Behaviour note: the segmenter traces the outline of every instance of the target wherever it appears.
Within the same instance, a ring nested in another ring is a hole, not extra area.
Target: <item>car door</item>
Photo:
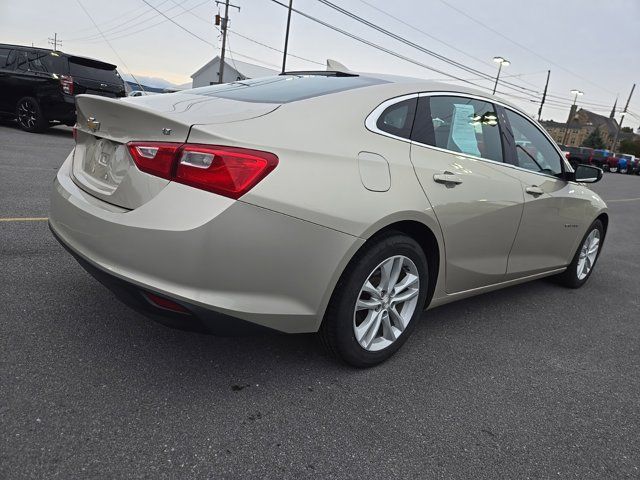
[[[567,181],[563,178],[566,166],[560,153],[546,134],[530,120],[523,115],[509,108],[504,108],[504,115],[500,115],[504,130],[513,137],[512,150],[510,157],[514,165],[513,172],[521,182],[525,200],[521,224],[509,258],[508,278],[516,278],[542,272],[565,266],[571,261],[579,235],[588,227],[584,223],[586,203],[581,189],[577,184]]]
[[[506,275],[508,255],[516,235],[523,210],[523,195],[520,183],[503,163],[503,151],[500,127],[498,123],[494,105],[487,101],[449,93],[443,94],[421,94],[412,133],[411,160],[422,187],[440,224],[444,239],[446,266],[445,280],[447,293],[455,293],[502,282]]]

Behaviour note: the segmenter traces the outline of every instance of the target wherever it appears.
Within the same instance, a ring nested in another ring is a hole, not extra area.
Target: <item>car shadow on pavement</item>
[[[328,355],[316,334],[273,334],[237,337],[222,337],[174,329],[159,324],[131,310],[121,303],[92,278],[88,294],[96,297],[91,303],[102,305],[101,314],[87,320],[93,325],[88,327],[92,332],[88,340],[94,345],[88,350],[97,356],[96,361],[101,364],[109,359],[99,357],[106,344],[108,351],[118,350],[123,365],[137,364],[152,376],[159,375],[158,382],[178,373],[180,382],[209,382],[213,376],[227,378],[230,386],[266,382],[280,371],[286,370],[293,375],[312,372],[329,372],[333,375],[354,374],[358,371],[340,363]],[[500,328],[500,324],[513,318],[512,304],[526,302],[532,295],[544,297],[545,291],[559,287],[543,280],[460,301],[425,312],[408,342],[389,362],[371,370],[384,369],[387,364],[417,360],[407,357],[425,354],[424,362],[433,362],[432,354],[426,352],[434,338],[444,330],[450,335],[466,336],[465,329],[475,322],[492,323],[492,329]],[[496,309],[510,313],[497,319],[493,313]],[[484,327],[476,323],[475,329]]]
[[[72,137],[72,127],[64,125],[55,125],[49,128],[41,133],[31,133],[22,131],[18,126],[15,120],[5,119],[0,119],[0,126],[14,129],[22,132],[26,135],[54,136],[63,137]]]

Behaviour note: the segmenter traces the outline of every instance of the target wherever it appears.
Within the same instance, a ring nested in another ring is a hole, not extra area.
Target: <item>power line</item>
[[[257,44],[269,49],[275,51],[279,53],[283,53],[283,50],[277,48],[240,33],[235,30],[230,30],[228,33],[242,38],[255,44]],[[198,20],[207,24],[210,25],[210,22],[194,14],[192,11],[188,10],[180,4],[175,0],[170,0],[177,5]],[[325,63],[317,61],[307,58],[290,53],[287,53],[287,55],[298,59],[319,65],[325,66]]]
[[[215,45],[207,40],[192,32],[173,20],[173,19],[167,16],[162,12],[152,5],[146,0],[142,0],[144,3],[175,25],[192,36],[210,45],[215,47]]]
[[[480,25],[486,29],[534,55],[563,70],[568,73],[602,90],[612,93],[611,91],[591,81],[555,62],[534,51],[528,47],[508,37],[501,32],[489,26],[458,8],[452,5],[445,0],[439,0],[445,5],[467,18]]]
[[[474,74],[482,76],[493,82],[494,78],[492,74],[488,74],[479,70],[469,67],[446,56],[437,53],[413,42],[401,36],[383,28],[327,0],[317,0],[321,3],[355,20],[392,38],[416,49],[448,64]],[[530,92],[536,95],[541,95],[539,91],[535,90],[510,82],[502,82],[502,85],[507,88],[516,89],[525,92]]]
[[[479,63],[485,64],[484,60],[469,54],[463,50],[459,49],[439,38],[438,38],[400,18],[376,6],[365,0],[359,0],[360,2],[381,13],[388,17],[393,19],[415,31],[420,33],[476,61]],[[565,96],[551,93],[547,93],[548,97],[564,100]],[[581,102],[586,105],[586,104],[608,108],[609,106],[591,102]],[[524,79],[520,78],[520,81],[537,88],[538,86]],[[541,92],[535,91],[536,95]],[[506,76],[502,76],[501,78],[506,78]],[[515,83],[510,85],[515,86]],[[530,90],[529,91],[534,92],[534,90]]]
[[[168,19],[164,18],[155,23],[148,25],[141,29],[140,26],[141,25],[160,17],[156,12],[147,10],[147,13],[151,13],[153,17],[144,20],[138,24],[134,24],[127,27],[123,30],[116,32],[112,32],[109,36],[111,40],[116,40],[136,35],[169,21]],[[209,0],[204,0],[186,10],[193,10],[205,4],[209,3]],[[175,18],[182,15],[184,13],[179,13],[170,18]],[[168,12],[173,8],[169,8],[164,13]],[[88,42],[92,42],[92,40],[88,40]],[[161,2],[160,5],[165,2]]]
[[[126,64],[106,37],[102,33],[102,32],[92,17],[81,2],[80,0],[76,0],[81,8],[89,18],[95,27],[100,33],[113,52],[123,65],[139,87],[144,91],[144,89],[140,83],[130,70]]]
[[[458,80],[475,86],[479,88],[487,88],[443,71],[393,51],[389,49],[339,28],[292,7],[292,11],[306,18],[355,40],[359,42],[377,49],[393,56],[429,70]],[[270,1],[288,9],[288,5],[283,4],[278,0],[270,0]]]
[[[139,27],[147,22],[155,20],[158,15],[154,12],[148,10],[146,6],[142,6],[143,12],[139,15],[130,18],[113,26],[107,28],[103,28],[102,31],[105,35],[113,36]],[[98,40],[102,37],[95,33],[93,34],[85,35],[78,37],[71,38],[70,41],[90,41],[98,39]],[[159,7],[167,2],[169,0],[162,0],[157,6]],[[150,13],[152,17],[145,18],[143,17]]]

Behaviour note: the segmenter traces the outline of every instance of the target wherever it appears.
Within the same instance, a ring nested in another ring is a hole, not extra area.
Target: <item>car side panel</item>
[[[411,158],[423,188],[433,207],[442,230],[444,240],[446,260],[446,293],[453,293],[480,287],[504,281],[507,268],[507,259],[518,229],[523,209],[523,195],[519,182],[492,162],[425,146],[413,144]],[[443,185],[434,181],[434,176],[450,171],[462,182],[458,185]]]
[[[513,168],[511,173],[520,179],[523,189],[534,185],[540,187],[544,193],[540,195],[532,195],[525,192],[525,203],[522,221],[509,258],[508,275],[509,279],[566,266],[571,262],[576,242],[592,221],[592,217],[587,216],[587,207],[589,200],[584,189],[577,185],[563,180]]]

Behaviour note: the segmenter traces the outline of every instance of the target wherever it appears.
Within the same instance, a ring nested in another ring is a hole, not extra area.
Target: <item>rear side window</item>
[[[545,173],[551,175],[557,175],[562,173],[562,161],[559,154],[553,145],[541,131],[530,121],[523,116],[508,109],[506,109],[507,116],[513,132],[516,148],[518,166],[535,172]]]
[[[55,52],[42,51],[32,51],[27,54],[29,70],[37,72],[63,74],[67,74],[66,59]]]
[[[18,51],[16,54],[16,62],[15,69],[23,71],[27,71],[29,67],[28,62],[27,56],[27,52],[23,51]]]
[[[500,162],[504,161],[497,116],[494,105],[490,103],[465,97],[449,96],[430,96],[420,98],[420,107],[416,117],[416,124],[413,137],[416,141],[444,149]]]
[[[0,68],[5,68],[7,64],[7,59],[11,50],[12,49],[4,48],[0,48]]]
[[[71,57],[69,60],[69,71],[70,75],[111,84],[118,84],[122,83],[122,80],[114,66],[112,65],[78,57]]]
[[[278,76],[239,81],[231,83],[202,87],[190,90],[189,93],[249,102],[268,103],[286,103],[338,92],[387,82],[383,80],[359,76],[296,75],[280,75]]]
[[[376,123],[377,128],[383,131],[399,137],[410,139],[417,102],[417,97],[411,99],[405,100],[390,106],[381,114]]]

